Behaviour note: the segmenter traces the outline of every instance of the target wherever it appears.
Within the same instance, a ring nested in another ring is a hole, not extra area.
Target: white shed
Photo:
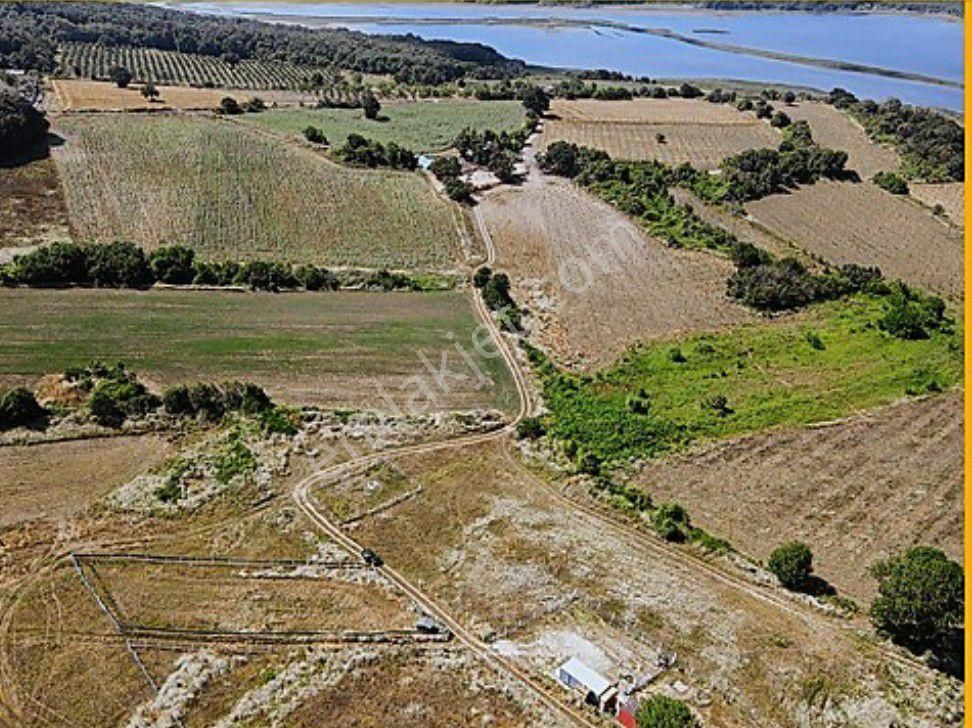
[[[562,684],[571,689],[579,690],[585,694],[585,701],[598,707],[601,711],[614,713],[616,707],[617,691],[613,684],[606,678],[573,656],[556,669],[556,677]]]

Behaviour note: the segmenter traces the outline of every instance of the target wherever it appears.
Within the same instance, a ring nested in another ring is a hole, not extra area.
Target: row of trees
[[[173,285],[244,286],[254,290],[274,291],[296,289],[327,291],[342,288],[361,288],[375,290],[424,290],[429,287],[439,288],[441,281],[426,281],[408,274],[385,271],[343,270],[335,273],[325,268],[308,264],[295,265],[276,261],[198,261],[192,248],[179,245],[163,246],[148,254],[132,243],[118,242],[101,245],[79,245],[74,243],[58,242],[17,257],[14,262],[0,267],[0,284],[40,287],[79,286],[126,288],[145,288],[156,282]]]

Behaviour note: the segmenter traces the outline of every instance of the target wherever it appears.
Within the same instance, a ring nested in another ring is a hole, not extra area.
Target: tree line
[[[83,245],[71,242],[57,242],[16,257],[13,262],[0,266],[0,285],[11,286],[47,287],[146,288],[158,283],[173,285],[195,285],[221,287],[242,286],[252,290],[271,291],[293,290],[330,291],[341,289],[394,290],[422,291],[446,289],[454,284],[454,279],[439,274],[410,274],[398,272],[350,269],[334,271],[315,265],[258,260],[248,261],[202,261],[197,259],[193,249],[182,245],[163,246],[149,253],[131,243],[117,241],[112,243]]]

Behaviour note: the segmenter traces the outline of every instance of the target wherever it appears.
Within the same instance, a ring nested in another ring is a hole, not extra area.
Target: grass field
[[[635,348],[614,366],[587,377],[559,373],[547,364],[544,379],[552,433],[607,461],[637,456],[653,456],[699,439],[722,438],[777,427],[827,421],[934,388],[949,389],[960,381],[962,366],[961,336],[937,333],[925,341],[904,341],[879,331],[875,324],[884,309],[880,300],[862,296],[851,300],[825,303],[776,323],[742,326],[723,333],[685,338]],[[727,398],[722,409],[713,402],[718,396]]]
[[[54,155],[63,180],[71,222],[81,240],[129,240],[150,248],[165,242],[191,244],[202,258],[252,259],[261,257],[335,265],[411,268],[450,267],[459,248],[453,209],[416,173],[354,170],[329,163],[313,152],[269,139],[238,124],[199,117],[159,115],[102,115],[63,117],[55,129],[67,139]]]
[[[319,127],[333,144],[342,144],[350,133],[357,133],[384,143],[393,142],[417,152],[429,152],[449,147],[459,132],[466,127],[499,131],[518,129],[525,119],[523,107],[518,101],[442,100],[444,101],[389,102],[382,105],[380,116],[387,120],[371,121],[364,119],[361,109],[279,109],[245,116],[245,120],[274,131],[289,134],[299,134],[308,126]]]
[[[512,384],[500,361],[471,354],[490,382],[480,387],[474,372],[455,351],[453,341],[472,352],[471,335],[477,323],[466,297],[459,292],[409,293],[252,294],[202,291],[18,290],[0,289],[0,308],[5,312],[0,328],[0,383],[21,382],[97,359],[123,362],[158,386],[187,381],[234,379],[251,380],[268,388],[272,395],[291,403],[389,409],[377,392],[381,384],[392,400],[401,404],[417,391],[411,378],[430,375],[418,355],[422,352],[436,369],[443,353],[449,352],[448,370],[466,378],[449,382],[449,391],[432,386],[438,396],[430,410],[475,407],[510,407],[516,403]]]

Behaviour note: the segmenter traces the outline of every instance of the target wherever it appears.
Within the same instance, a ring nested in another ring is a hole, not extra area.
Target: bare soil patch
[[[173,449],[161,436],[124,436],[100,439],[71,441],[28,446],[7,446],[0,449],[0,527],[40,518],[60,519],[72,515],[100,499],[141,471],[161,462]]]
[[[957,298],[962,295],[963,265],[963,241],[960,233],[912,201],[888,193],[869,182],[857,183],[822,181],[786,194],[773,195],[747,204],[746,208],[755,220],[808,251],[833,263],[854,263],[879,266],[886,276],[900,279]]]
[[[0,255],[3,248],[27,246],[70,238],[67,209],[55,166],[51,158],[44,158],[13,167],[0,167]]]
[[[727,157],[752,148],[775,147],[780,141],[780,134],[766,123],[721,104],[700,103],[681,99],[655,100],[636,99],[629,101],[554,101],[551,110],[552,118],[545,122],[539,146],[542,151],[553,142],[561,140],[603,150],[617,159],[656,159],[668,164],[688,163],[700,168],[715,168]]]
[[[567,363],[586,365],[606,363],[635,341],[668,336],[685,331],[708,330],[753,319],[747,310],[729,300],[725,294],[726,280],[733,270],[730,262],[708,253],[672,249],[645,234],[637,225],[610,207],[565,181],[542,178],[517,189],[503,190],[487,196],[478,209],[498,249],[497,267],[510,272],[517,300],[526,303],[542,324],[538,339]]]
[[[825,103],[805,101],[781,108],[794,121],[804,120],[809,123],[814,140],[822,146],[846,151],[848,155],[847,168],[858,172],[862,179],[870,179],[876,172],[897,170],[900,166],[900,158],[894,148],[871,141],[862,127],[845,113]]]
[[[951,222],[960,227],[964,227],[964,193],[965,187],[964,182],[940,183],[926,183],[910,182],[909,186],[911,195],[923,203],[931,207],[940,204]]]
[[[866,572],[873,562],[917,544],[938,546],[957,559],[962,560],[962,394],[956,393],[896,405],[831,426],[788,429],[711,445],[699,452],[646,464],[634,478],[658,501],[674,500],[687,508],[696,524],[727,539],[743,552],[764,560],[778,544],[794,538],[806,542],[814,553],[815,571],[844,593],[863,600],[874,596],[874,581]]]

